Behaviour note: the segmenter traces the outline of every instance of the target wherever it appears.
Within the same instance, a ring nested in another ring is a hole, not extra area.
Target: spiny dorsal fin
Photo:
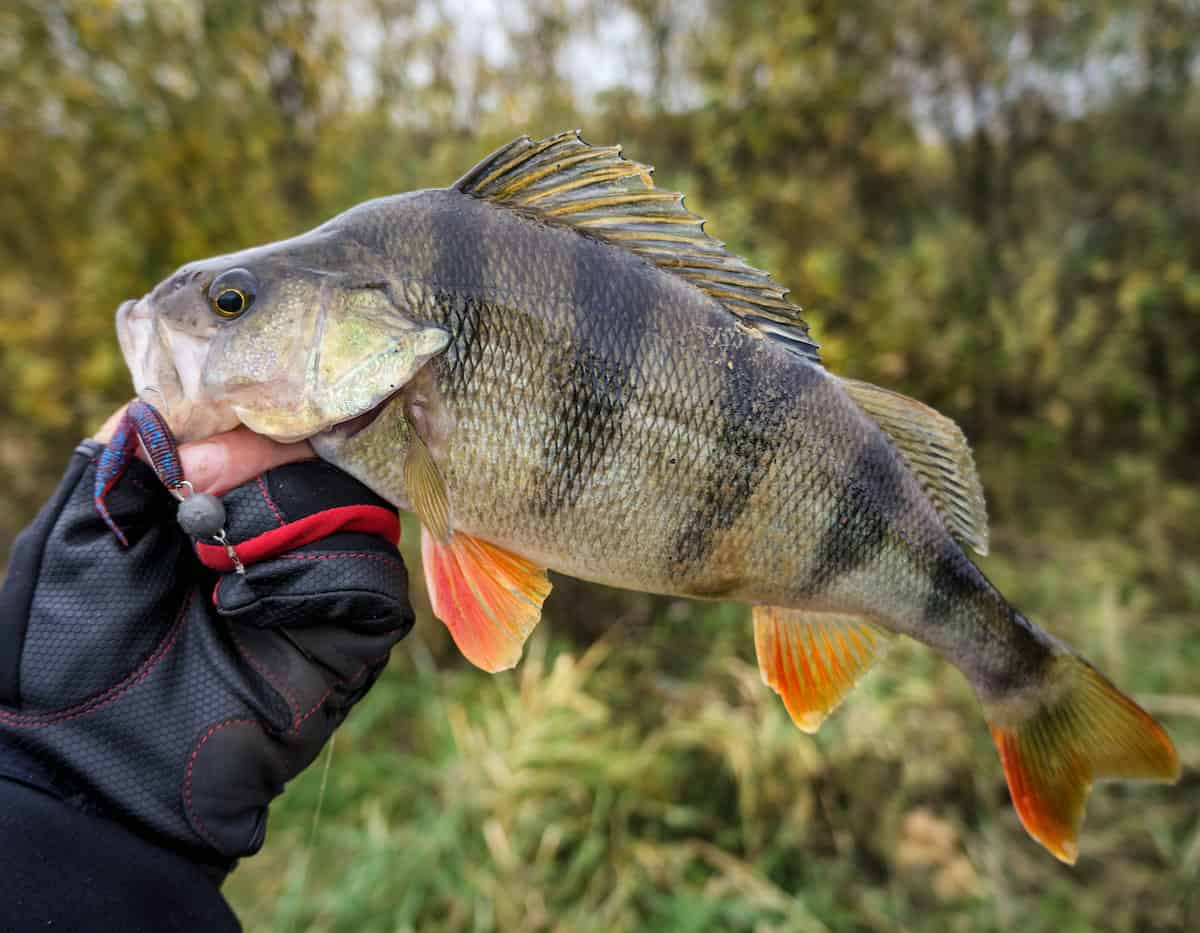
[[[842,378],[841,382],[853,399],[889,436],[906,460],[953,535],[985,556],[988,552],[988,525],[983,491],[968,443],[960,428],[951,420],[927,405],[897,393],[864,382]]]
[[[770,279],[769,275],[748,265],[704,232],[704,220],[685,208],[682,194],[654,187],[651,167],[622,157],[620,146],[596,147],[585,142],[576,130],[535,141],[525,135],[491,154],[455,183],[454,188],[468,195],[534,211],[625,247],[704,290],[748,326],[809,360],[819,362],[816,343],[810,338],[799,307],[786,300],[786,290]]]

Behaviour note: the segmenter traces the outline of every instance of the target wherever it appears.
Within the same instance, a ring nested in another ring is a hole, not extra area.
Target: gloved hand
[[[381,671],[391,649],[413,625],[405,570],[394,544],[398,528],[395,510],[351,477],[317,459],[283,464],[223,494],[227,531],[247,572],[238,576],[222,547],[193,544],[175,521],[176,502],[145,463],[135,462],[108,498],[109,510],[130,541],[124,550],[98,516],[91,498],[98,442],[81,443],[59,488],[37,519],[17,540],[0,600],[0,777],[46,792],[99,820],[120,825],[172,855],[181,855],[218,883],[237,858],[256,852],[264,841],[267,807],[287,781],[306,767]]]

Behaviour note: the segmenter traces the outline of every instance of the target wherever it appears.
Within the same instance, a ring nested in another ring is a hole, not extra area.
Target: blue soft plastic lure
[[[127,407],[111,439],[98,460],[94,490],[94,500],[97,511],[124,547],[129,541],[110,515],[105,502],[107,496],[126,471],[140,441],[161,481],[169,490],[183,486],[184,478],[176,441],[161,414],[150,404],[136,400]]]

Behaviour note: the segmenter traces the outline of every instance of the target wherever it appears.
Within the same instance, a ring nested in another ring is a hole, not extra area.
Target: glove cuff
[[[395,513],[384,507],[369,505],[357,505],[327,509],[284,524],[234,545],[234,549],[242,565],[249,566],[291,551],[339,532],[360,532],[376,535],[394,542],[399,538],[399,520]],[[196,546],[196,553],[203,564],[213,570],[228,572],[234,569],[233,562],[224,546],[198,542]]]
[[[243,565],[248,566],[297,550],[338,533],[355,532],[378,536],[393,544],[398,540],[400,526],[395,508],[351,476],[322,461],[308,460],[283,465],[226,493],[223,499],[226,511],[226,534]],[[201,542],[196,544],[196,552],[201,562],[211,569],[227,573],[235,567],[224,546]]]

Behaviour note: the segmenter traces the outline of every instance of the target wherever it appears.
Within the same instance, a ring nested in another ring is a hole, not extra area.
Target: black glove
[[[175,522],[176,504],[149,468],[137,461],[108,497],[109,510],[130,541],[124,550],[95,512],[91,492],[99,443],[80,445],[60,488],[33,524],[18,538],[0,601],[0,777],[45,791],[98,819],[118,823],[173,854],[181,854],[218,882],[238,857],[256,852],[263,844],[268,803],[312,760],[355,702],[364,695],[412,624],[405,571],[395,545],[397,522],[394,509],[355,480],[321,461],[301,461],[276,468],[223,496],[228,534],[247,570],[238,576],[222,547],[194,545]]]

